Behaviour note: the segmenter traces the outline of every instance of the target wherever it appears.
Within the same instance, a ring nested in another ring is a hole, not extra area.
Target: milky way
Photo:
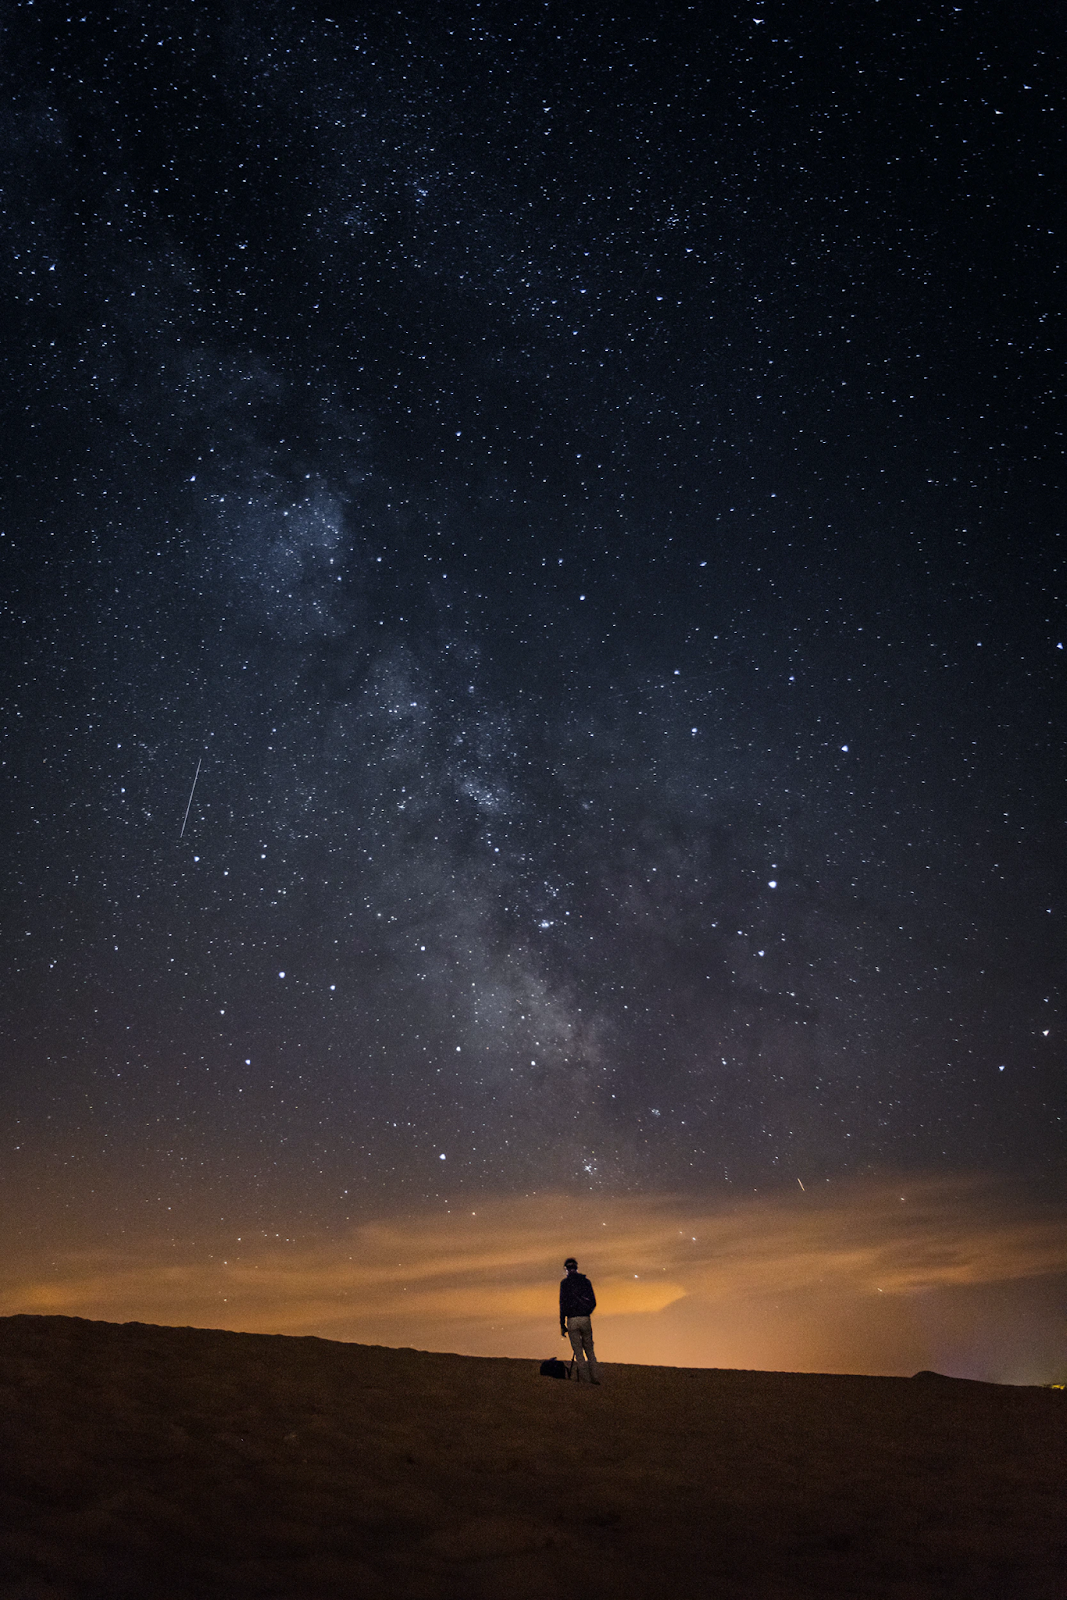
[[[1054,154],[1060,27],[1052,8],[878,6],[651,9],[616,20],[603,8],[297,6],[10,7],[6,23],[3,611],[4,1181],[47,1212],[90,1190],[124,1206],[276,1206],[329,1220],[471,1193],[761,1191],[911,1168],[1052,1178],[1063,1171],[1063,646]]]

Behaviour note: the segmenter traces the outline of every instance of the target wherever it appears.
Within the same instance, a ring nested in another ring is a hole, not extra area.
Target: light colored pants
[[[587,1381],[599,1382],[599,1371],[594,1349],[591,1319],[590,1315],[572,1315],[567,1318],[567,1330],[576,1362],[576,1377],[581,1383],[584,1371]]]

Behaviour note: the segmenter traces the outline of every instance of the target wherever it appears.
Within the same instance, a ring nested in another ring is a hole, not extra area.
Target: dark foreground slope
[[[1067,1593],[1066,1397],[1059,1393],[961,1382],[609,1366],[600,1390],[539,1378],[534,1362],[469,1358],[291,1338],[42,1317],[0,1318],[1,1600],[183,1600],[187,1597],[382,1600],[524,1600],[785,1596],[1062,1600]]]

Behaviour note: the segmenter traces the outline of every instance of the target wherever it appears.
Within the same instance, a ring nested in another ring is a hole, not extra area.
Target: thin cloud
[[[679,1358],[697,1364],[744,1364],[744,1334],[760,1304],[790,1300],[795,1327],[835,1306],[890,1300],[1020,1282],[1067,1272],[1067,1233],[1064,1216],[981,1184],[928,1179],[720,1204],[672,1198],[610,1200],[559,1196],[482,1202],[468,1212],[394,1217],[285,1247],[232,1233],[186,1259],[148,1240],[138,1248],[75,1253],[51,1262],[48,1276],[11,1269],[0,1283],[0,1311],[69,1314],[108,1319],[181,1323],[510,1354],[523,1354],[555,1324],[555,1290],[564,1256],[576,1251],[597,1285],[599,1336],[613,1343],[615,1359],[640,1359],[652,1326]],[[782,1364],[805,1365],[802,1338],[782,1352]]]

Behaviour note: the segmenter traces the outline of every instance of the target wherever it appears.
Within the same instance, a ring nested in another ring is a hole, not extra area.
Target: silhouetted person
[[[580,1383],[584,1372],[589,1382],[599,1385],[598,1368],[594,1350],[591,1322],[591,1315],[596,1305],[596,1297],[591,1283],[587,1277],[577,1271],[577,1260],[569,1257],[564,1263],[567,1275],[560,1283],[560,1318],[561,1336],[569,1336],[576,1363],[576,1375]]]

